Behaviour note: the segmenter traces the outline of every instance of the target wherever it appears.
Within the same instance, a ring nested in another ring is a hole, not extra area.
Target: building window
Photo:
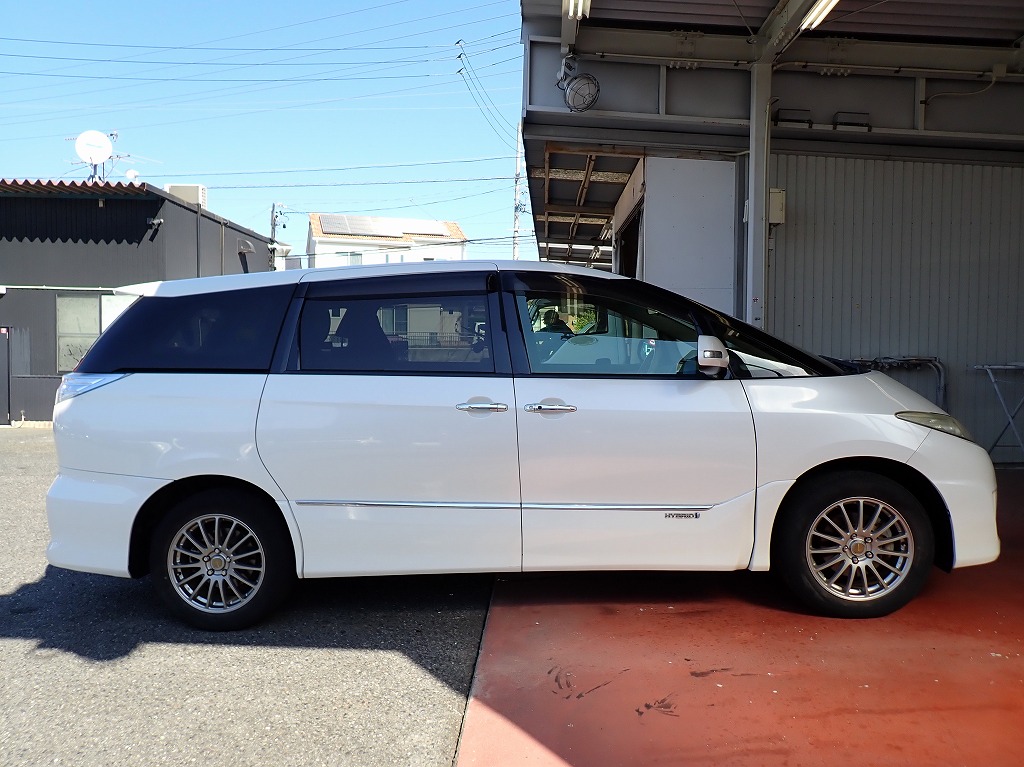
[[[98,295],[58,295],[56,301],[57,333],[57,372],[64,373],[73,370],[100,333],[100,300]]]

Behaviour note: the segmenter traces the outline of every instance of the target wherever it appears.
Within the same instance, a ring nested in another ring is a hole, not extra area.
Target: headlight
[[[946,433],[970,441],[975,441],[967,430],[958,420],[947,414],[927,412],[904,411],[894,414],[897,418]]]

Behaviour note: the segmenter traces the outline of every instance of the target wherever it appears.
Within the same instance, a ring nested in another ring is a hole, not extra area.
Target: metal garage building
[[[951,411],[968,425],[999,461],[1024,461],[1024,450],[998,397],[1012,410],[1024,390],[1024,368],[995,371],[998,391],[982,365],[1024,362],[1020,299],[1024,286],[1024,7],[1020,0],[838,0],[815,29],[804,20],[820,6],[813,0],[521,0],[525,64],[523,136],[540,258],[601,266],[675,289],[820,353],[883,368]]]
[[[113,287],[158,280],[268,270],[272,259],[269,239],[213,214],[202,206],[142,183],[79,182],[0,180],[0,423],[23,420],[49,420],[61,374],[72,369],[97,336],[124,306],[127,299],[113,294]]]

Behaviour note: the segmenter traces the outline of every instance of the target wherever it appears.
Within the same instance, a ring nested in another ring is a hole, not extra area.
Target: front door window
[[[530,371],[535,374],[619,376],[697,376],[696,352],[699,329],[685,306],[669,311],[633,297],[615,295],[600,283],[592,285],[595,290],[587,292],[585,283],[574,280],[530,288],[525,286],[517,292],[520,320],[528,354]]]

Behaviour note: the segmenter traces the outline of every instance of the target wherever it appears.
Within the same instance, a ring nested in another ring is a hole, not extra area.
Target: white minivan
[[[220,630],[250,626],[281,604],[295,578],[457,572],[596,570],[775,570],[806,604],[821,614],[846,617],[882,616],[906,604],[921,588],[934,564],[945,569],[993,561],[999,554],[994,471],[989,457],[954,419],[917,394],[878,372],[859,373],[799,350],[749,325],[654,286],[591,270],[514,261],[430,263],[288,271],[171,281],[124,288],[139,297],[106,331],[59,388],[53,419],[60,472],[47,495],[50,564],[120,577],[152,576],[157,590],[176,615],[201,628]]]

